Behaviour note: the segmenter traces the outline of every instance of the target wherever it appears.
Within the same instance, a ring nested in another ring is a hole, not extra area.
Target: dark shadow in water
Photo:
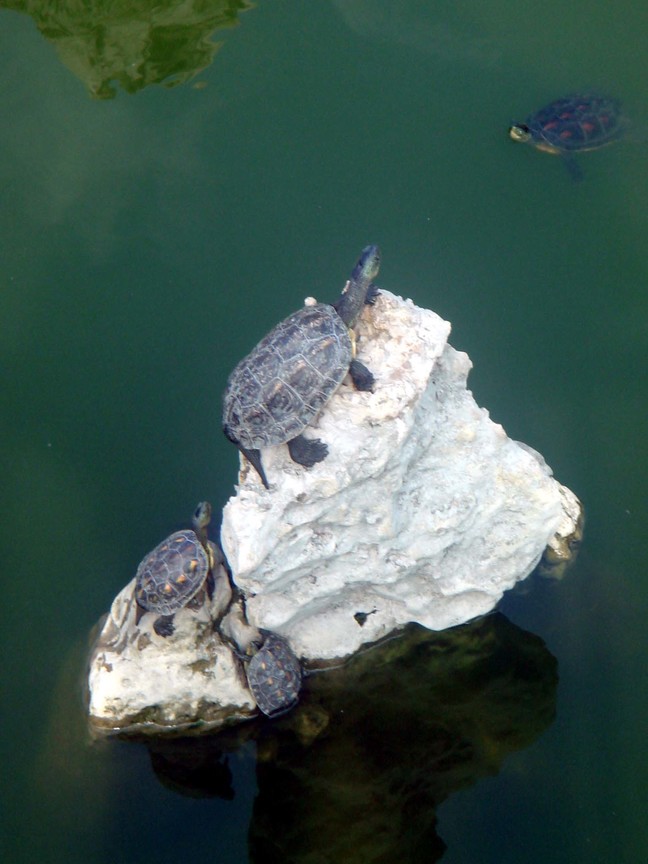
[[[203,740],[159,741],[149,745],[154,769],[162,782],[183,794],[233,796],[226,754],[251,741],[256,741],[258,791],[249,828],[250,861],[266,864],[321,861],[368,862],[437,861],[446,847],[436,831],[436,809],[451,794],[497,772],[507,754],[529,746],[552,722],[555,711],[557,663],[540,638],[514,626],[500,613],[438,634],[411,625],[400,636],[354,658],[344,667],[308,677],[299,707],[276,721],[259,720]]]
[[[220,45],[210,40],[214,32],[238,24],[238,13],[252,7],[250,0],[130,0],[67,0],[54,4],[49,0],[0,0],[0,7],[30,15],[43,36],[53,43],[61,60],[85,85],[92,96],[101,99],[113,99],[117,92],[110,83],[117,82],[127,93],[134,93],[151,84],[163,84],[168,87],[184,83],[210,65]]]
[[[192,797],[201,798],[217,797],[226,800],[234,800],[233,779],[227,756],[212,738],[195,738],[160,742],[150,748],[151,763],[155,774],[163,785],[172,791]]]

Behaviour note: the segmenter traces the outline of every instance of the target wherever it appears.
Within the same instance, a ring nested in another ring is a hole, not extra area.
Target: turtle
[[[338,300],[332,305],[323,303],[307,304],[274,327],[234,369],[228,379],[223,398],[223,429],[227,438],[235,444],[256,470],[265,488],[270,489],[261,458],[260,449],[287,443],[292,461],[309,468],[328,456],[328,446],[319,439],[307,439],[302,433],[315,419],[349,372],[356,390],[373,391],[375,377],[356,357],[354,326],[365,304],[373,304],[379,291],[373,282],[379,272],[380,252],[376,245],[369,245],[362,252]]]
[[[207,538],[207,528],[211,520],[211,505],[207,502],[200,502],[193,515],[193,529],[180,530],[172,534],[145,556],[138,567],[136,575],[135,597],[136,601],[136,625],[147,611],[159,614],[153,625],[154,630],[160,637],[169,637],[174,631],[175,627],[173,619],[176,612],[186,606],[197,608],[204,602],[205,594],[212,600],[214,589],[214,568],[222,559],[218,547]]]
[[[627,122],[621,113],[620,100],[593,93],[571,95],[555,100],[530,116],[522,123],[515,123],[509,127],[509,136],[514,141],[530,144],[540,150],[561,156],[572,177],[577,180],[582,179],[582,172],[574,157],[574,153],[600,148],[620,138],[625,132]]]
[[[259,630],[263,640],[260,648],[247,663],[246,672],[247,681],[259,709],[268,717],[276,717],[290,710],[298,701],[302,680],[302,671],[300,663],[285,638],[271,631]]]

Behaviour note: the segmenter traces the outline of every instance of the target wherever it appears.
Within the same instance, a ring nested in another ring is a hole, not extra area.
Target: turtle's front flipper
[[[311,467],[317,463],[323,461],[328,454],[328,448],[326,444],[319,439],[307,439],[303,435],[299,435],[287,442],[290,455],[293,461],[306,467]]]
[[[563,162],[573,180],[578,183],[583,180],[584,176],[583,172],[576,158],[570,154],[563,155]]]
[[[261,455],[259,449],[248,449],[243,447],[240,443],[236,442],[237,446],[241,452],[256,470],[263,484],[266,489],[270,489],[263,467],[261,460]]]
[[[175,627],[173,619],[175,615],[167,615],[165,616],[161,616],[157,618],[153,625],[153,629],[158,636],[166,638],[174,633]]]
[[[375,380],[374,376],[366,366],[356,359],[352,359],[349,370],[355,388],[360,391],[373,391]]]
[[[365,304],[370,305],[375,305],[376,300],[380,293],[378,286],[372,283],[369,288],[366,295],[365,300]]]

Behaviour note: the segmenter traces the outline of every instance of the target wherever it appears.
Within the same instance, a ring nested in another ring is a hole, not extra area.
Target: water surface
[[[502,609],[515,624],[539,636],[556,659],[559,673],[555,721],[533,744],[508,756],[495,774],[450,797],[439,810],[437,830],[447,847],[443,862],[585,863],[645,861],[648,851],[644,796],[648,771],[645,619],[648,605],[646,420],[648,171],[642,136],[582,157],[585,181],[574,185],[558,160],[507,141],[507,125],[561,94],[592,87],[619,95],[638,128],[645,128],[646,16],[636,3],[594,8],[589,4],[440,4],[359,0],[298,4],[274,0],[243,11],[234,3],[212,39],[220,49],[185,52],[164,86],[113,81],[114,99],[93,91],[83,48],[63,51],[57,28],[8,6],[0,10],[0,181],[2,432],[3,743],[2,860],[80,863],[248,860],[248,825],[257,788],[253,748],[232,759],[234,799],[188,798],[158,783],[145,750],[133,745],[89,746],[79,705],[88,632],[147,551],[187,519],[198,499],[224,504],[236,478],[237,455],[219,431],[220,395],[230,368],[271,325],[300,305],[304,295],[333,300],[363,245],[377,241],[384,252],[380,283],[451,320],[454,346],[469,353],[475,365],[470,381],[477,399],[512,436],[536,448],[585,505],[588,521],[582,556],[568,578],[506,599]]]

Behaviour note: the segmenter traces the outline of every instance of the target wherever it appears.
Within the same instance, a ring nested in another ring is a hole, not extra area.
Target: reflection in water
[[[322,860],[399,862],[405,860],[440,860],[445,847],[436,830],[436,809],[448,796],[486,776],[496,774],[508,753],[529,746],[553,721],[557,680],[557,663],[539,638],[514,626],[501,613],[438,634],[413,625],[400,636],[353,658],[346,666],[308,677],[298,709],[277,721],[259,720],[202,740],[161,741],[149,743],[153,767],[166,786],[188,795],[232,797],[231,780],[226,754],[256,741],[258,791],[249,828],[251,862],[311,862],[316,848]]]
[[[126,0],[114,2],[106,0],[66,0],[53,6],[50,0],[0,0],[0,7],[30,14],[42,34],[54,44],[63,63],[83,81],[92,95],[101,99],[115,98],[116,92],[110,83],[116,80],[127,93],[134,93],[151,84],[164,84],[167,88],[186,82],[209,65],[220,45],[209,40],[216,30],[236,25],[238,12],[251,8],[249,0]]]
[[[194,738],[167,741],[161,740],[150,746],[150,752],[152,768],[162,784],[170,790],[192,797],[216,797],[231,801],[234,797],[232,775],[227,758],[213,738]]]
[[[395,3],[391,0],[333,0],[348,27],[364,39],[368,38],[388,44],[392,42],[400,43],[422,53],[435,55],[442,60],[455,65],[458,58],[482,66],[492,66],[502,57],[502,48],[489,32],[489,11],[478,6],[466,7],[461,4],[448,4],[443,11],[436,9],[425,0],[411,0],[406,4]]]
[[[72,841],[85,861],[94,860],[97,840],[111,819],[110,805],[117,771],[114,758],[104,758],[106,750],[100,746],[89,747],[86,716],[83,706],[82,692],[87,678],[85,663],[89,646],[84,639],[70,644],[60,656],[54,650],[34,658],[34,668],[48,656],[47,666],[50,702],[40,736],[34,735],[36,713],[23,725],[30,737],[18,751],[25,770],[29,772],[28,802],[22,801],[26,821],[24,831],[17,830],[12,837],[15,846],[3,857],[4,861],[28,860],[43,861],[54,847],[69,848]],[[10,799],[20,802],[20,781],[13,775]],[[33,679],[25,676],[21,682],[23,700],[27,685],[39,680],[34,673]],[[28,703],[32,711],[36,711],[36,702]],[[34,825],[48,826],[41,832]],[[38,819],[31,818],[30,813],[38,813]],[[45,837],[46,850],[41,844]]]

